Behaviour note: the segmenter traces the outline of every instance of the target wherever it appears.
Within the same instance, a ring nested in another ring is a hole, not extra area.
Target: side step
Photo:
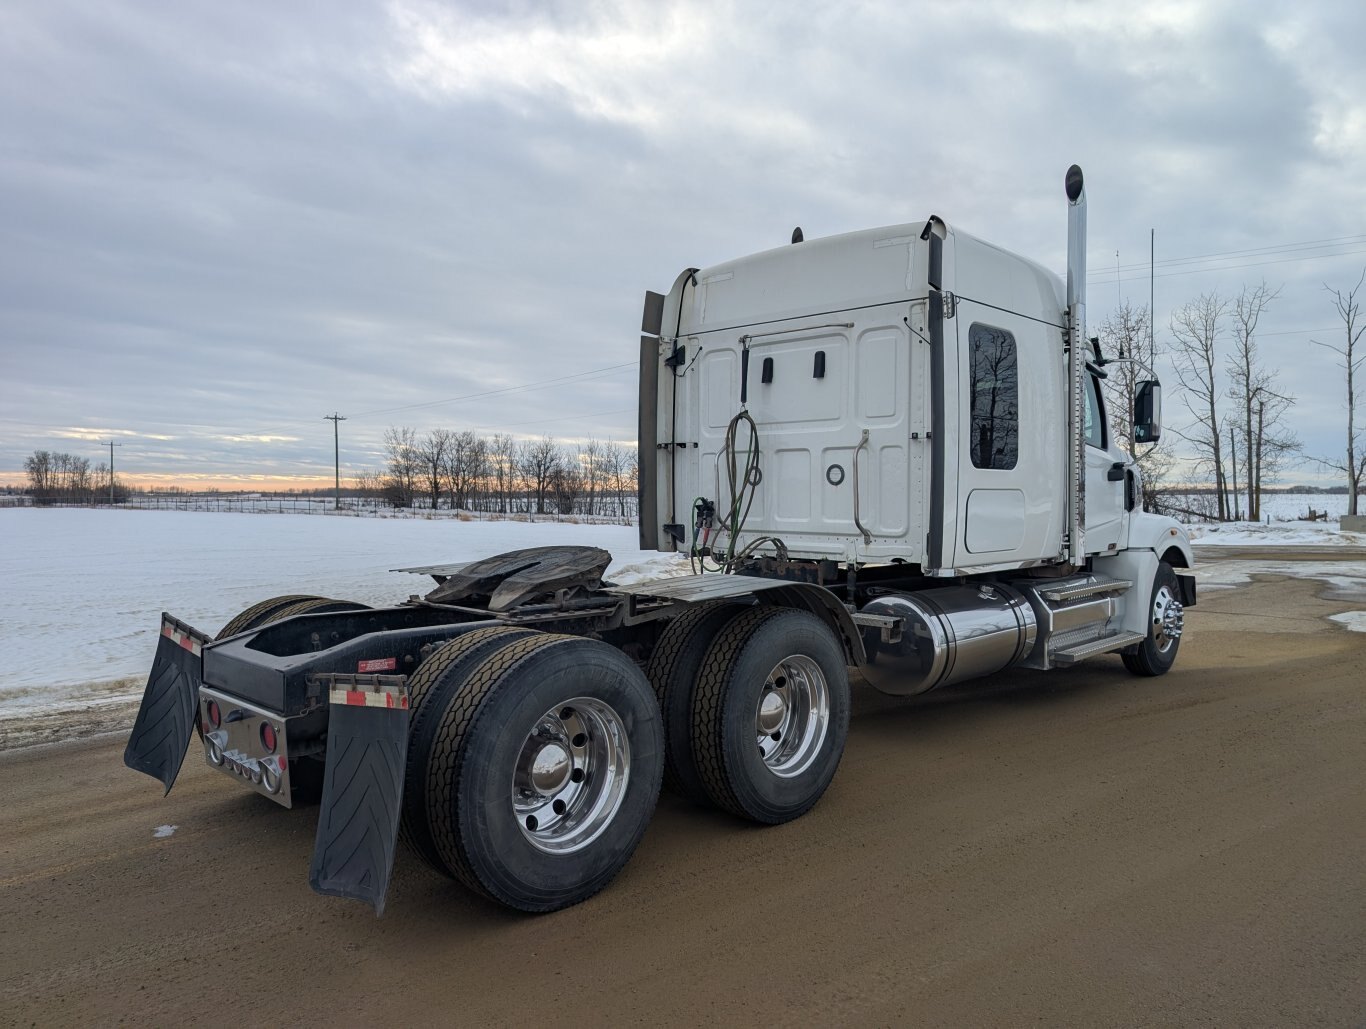
[[[1132,588],[1132,581],[1116,579],[1102,576],[1089,576],[1081,581],[1073,580],[1051,587],[1040,588],[1036,591],[1043,599],[1057,603],[1063,603],[1110,593],[1123,593]]]
[[[1139,643],[1147,638],[1144,633],[1128,632],[1123,631],[1055,652],[1051,656],[1052,663],[1057,666],[1065,666],[1075,664],[1091,657],[1121,649],[1132,644]]]

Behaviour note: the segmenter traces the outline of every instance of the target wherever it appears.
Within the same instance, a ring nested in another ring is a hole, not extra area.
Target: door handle
[[[1107,472],[1107,480],[1113,482],[1123,481],[1125,470],[1125,462],[1115,462]]]

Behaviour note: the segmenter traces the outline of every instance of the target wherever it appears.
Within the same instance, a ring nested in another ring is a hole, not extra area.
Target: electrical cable
[[[729,514],[719,521],[718,532],[724,531],[727,535],[724,560],[718,562],[721,572],[732,572],[737,558],[736,547],[757,493],[757,486],[762,477],[757,426],[749,412],[742,409],[729,422],[720,453],[725,456],[726,484],[730,501]],[[748,426],[750,435],[749,446],[742,466],[738,444],[738,428],[743,423]]]

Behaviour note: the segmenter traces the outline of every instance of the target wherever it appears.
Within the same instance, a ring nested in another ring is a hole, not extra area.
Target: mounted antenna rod
[[[1068,366],[1070,391],[1068,479],[1069,483],[1067,562],[1078,568],[1084,563],[1085,487],[1084,395],[1085,351],[1087,344],[1085,312],[1086,266],[1086,208],[1082,168],[1073,164],[1065,175],[1065,189],[1068,202],[1068,259],[1066,298],[1068,310]]]
[[[1150,233],[1150,300],[1149,317],[1150,345],[1149,364],[1155,366],[1155,228],[1151,228]]]

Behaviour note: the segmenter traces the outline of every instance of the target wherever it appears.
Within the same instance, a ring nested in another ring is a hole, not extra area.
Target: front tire
[[[825,622],[808,611],[760,607],[736,617],[717,635],[704,661],[693,699],[694,756],[706,791],[719,808],[763,824],[779,824],[803,815],[819,800],[832,780],[841,758],[849,724],[850,692],[843,649]]]
[[[470,672],[462,687],[446,696],[434,737],[427,779],[432,836],[439,856],[451,873],[472,889],[506,906],[529,912],[546,912],[579,903],[600,891],[617,875],[641,840],[658,798],[664,762],[664,741],[658,707],[648,681],[630,658],[602,642],[567,636],[538,634],[503,646]]]
[[[1184,627],[1184,613],[1180,598],[1180,588],[1174,569],[1167,562],[1159,562],[1148,609],[1148,636],[1143,642],[1120,653],[1124,665],[1133,674],[1146,677],[1155,677],[1165,674],[1174,665]]]

